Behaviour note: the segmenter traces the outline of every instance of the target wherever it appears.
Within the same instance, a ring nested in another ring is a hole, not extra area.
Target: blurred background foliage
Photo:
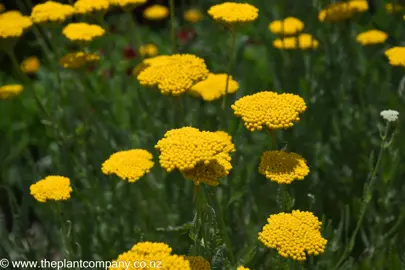
[[[280,259],[256,239],[269,215],[279,212],[277,205],[277,185],[259,174],[257,170],[262,152],[271,148],[271,140],[265,132],[249,133],[229,107],[225,118],[220,109],[221,100],[208,103],[186,95],[181,97],[181,106],[173,105],[176,100],[140,86],[128,72],[142,61],[138,55],[128,60],[122,52],[134,46],[127,16],[115,9],[106,16],[106,23],[110,28],[106,36],[92,43],[89,50],[97,52],[103,50],[102,60],[91,70],[70,71],[48,62],[33,33],[29,32],[18,43],[16,49],[19,60],[37,54],[43,65],[19,97],[0,101],[0,217],[1,257],[36,260],[59,257],[57,227],[47,205],[38,203],[29,196],[29,185],[50,174],[64,175],[72,179],[74,192],[71,200],[63,204],[63,218],[70,221],[71,230],[70,239],[75,251],[74,258],[112,260],[141,240],[168,242],[177,254],[196,254],[194,227],[193,184],[176,173],[166,174],[158,163],[158,153],[153,147],[168,129],[190,125],[213,132],[227,126],[237,150],[232,157],[233,171],[217,188],[203,188],[208,206],[205,213],[206,220],[212,224],[198,252],[210,261],[214,269],[225,269],[243,264],[253,269],[276,269]],[[299,123],[292,128],[276,133],[282,146],[305,157],[311,170],[305,180],[295,182],[288,187],[294,199],[294,209],[310,210],[323,221],[322,235],[329,240],[325,254],[310,259],[298,267],[305,269],[334,269],[346,246],[358,219],[364,188],[380,144],[379,132],[383,124],[378,113],[385,109],[394,109],[404,115],[404,69],[391,67],[383,53],[387,48],[403,45],[405,24],[401,14],[388,14],[382,1],[376,1],[375,13],[367,12],[339,23],[319,23],[317,13],[331,1],[273,1],[253,0],[247,1],[260,9],[259,20],[238,30],[235,64],[232,71],[233,78],[239,82],[241,88],[227,100],[232,103],[242,96],[265,90],[298,94],[304,98],[308,106]],[[349,258],[339,269],[405,269],[405,241],[404,166],[405,144],[399,135],[383,157],[374,196]],[[220,1],[176,1],[176,27],[180,52],[195,54],[205,59],[211,72],[225,72],[231,35],[206,15],[201,22],[191,25],[183,20],[181,13],[189,7],[199,8],[205,15],[208,7]],[[151,173],[135,184],[129,184],[114,177],[105,177],[100,171],[101,163],[115,151],[141,147],[154,153],[156,164]],[[305,32],[311,33],[320,41],[319,49],[312,51],[283,51],[273,48],[272,41],[276,38],[267,28],[269,22],[292,15],[305,21]],[[134,11],[143,43],[153,43],[158,46],[160,54],[170,54],[169,20],[151,23],[143,19],[141,6]],[[392,36],[385,44],[362,48],[356,41],[357,33],[377,26]],[[0,84],[18,82],[6,55],[0,54]],[[58,49],[59,57],[72,50],[72,45],[60,34],[62,26],[48,38]],[[7,9],[18,9],[29,15],[31,1],[4,1]],[[49,119],[36,107],[31,89],[38,91],[53,119]],[[403,134],[405,126],[401,118],[394,129],[397,134]],[[73,21],[92,21],[85,17],[74,17]],[[290,270],[299,265],[288,265]]]

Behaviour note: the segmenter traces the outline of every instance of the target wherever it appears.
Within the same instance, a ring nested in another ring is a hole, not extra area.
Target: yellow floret
[[[196,23],[202,20],[203,19],[203,15],[200,10],[196,9],[190,9],[185,11],[183,16],[185,21],[192,23]]]
[[[382,31],[378,30],[368,30],[370,31],[363,32],[357,35],[356,40],[359,43],[363,45],[372,45],[384,43],[387,39],[388,38],[388,34]]]
[[[208,14],[215,20],[226,24],[245,23],[254,21],[258,18],[258,14],[259,10],[255,6],[245,3],[224,2],[224,3],[212,6],[208,11]]]
[[[64,200],[68,200],[71,196],[72,189],[70,185],[70,179],[66,177],[60,176],[47,176],[47,177],[30,186],[30,190],[31,194],[37,201],[41,202],[45,202],[49,200],[59,201]]]
[[[278,183],[279,184],[289,184],[295,180],[303,180],[305,176],[309,175],[309,169],[304,158],[296,153],[289,153],[282,151],[267,151],[262,154],[260,163],[259,168],[259,173],[266,176],[270,180]]]
[[[158,53],[158,49],[156,45],[149,43],[151,44],[147,44],[143,45],[139,48],[139,52],[141,56],[148,57],[153,57],[157,55]]]
[[[351,18],[354,14],[364,12],[368,10],[368,5],[367,0],[352,0],[348,2],[339,2],[330,4],[327,8],[320,11],[318,15],[318,19],[322,22],[327,21],[333,22],[345,20]]]
[[[130,9],[135,7],[146,3],[148,1],[146,0],[109,0],[110,4],[113,5],[119,6],[123,8],[130,8]]]
[[[64,21],[68,18],[74,15],[75,11],[74,7],[66,4],[62,4],[57,2],[52,1],[48,1],[42,4],[38,4],[32,8],[31,18],[34,23],[42,23],[55,22],[60,23]]]
[[[396,46],[398,47],[394,47],[386,51],[385,50],[385,55],[388,57],[389,61],[389,63],[393,66],[401,66],[405,67],[405,47],[400,47]]]
[[[249,268],[242,266],[240,266],[236,269],[239,270],[251,270]]]
[[[299,114],[304,112],[306,109],[305,101],[300,97],[296,95],[286,93],[280,94],[268,91],[265,91],[243,97],[235,102],[232,106],[235,116],[241,117],[245,125],[250,131],[261,130],[265,127],[272,129],[286,129],[292,127],[296,121],[300,121]]]
[[[26,30],[32,26],[32,22],[30,18],[26,16],[24,16],[18,11],[10,11],[0,14],[0,39],[17,38],[21,36]]]
[[[24,60],[21,64],[21,70],[25,73],[29,74],[37,72],[40,67],[40,62],[37,56],[32,56],[25,59]]]
[[[283,20],[279,20],[271,22],[268,27],[271,32],[275,34],[284,35],[292,35],[297,34],[297,33],[302,31],[304,27],[304,23],[300,20],[294,17],[288,17]]]
[[[19,84],[8,84],[10,85],[5,85],[0,87],[0,99],[6,99],[13,96],[19,95],[23,90],[23,86]]]
[[[258,238],[267,248],[276,248],[280,256],[291,258],[300,261],[306,260],[306,255],[318,255],[324,252],[327,240],[322,237],[320,230],[322,223],[310,212],[295,210],[290,213],[281,213],[272,215],[267,219],[268,223],[263,228],[262,232],[259,233]]]
[[[143,13],[144,18],[151,20],[161,20],[165,18],[169,15],[169,10],[166,6],[155,4],[145,9]]]
[[[76,69],[84,67],[89,64],[94,62],[99,61],[100,57],[97,55],[93,53],[88,53],[80,51],[78,52],[70,53],[60,59],[60,64],[65,68],[72,69]]]
[[[71,23],[64,27],[64,28],[62,32],[65,37],[72,41],[81,42],[88,42],[93,40],[98,37],[100,37],[104,35],[105,31],[103,28],[98,25],[83,23]]]
[[[180,95],[191,88],[193,84],[206,78],[208,74],[208,71],[204,60],[196,56],[188,54],[178,54],[170,56],[161,56],[143,61],[148,64],[148,67],[143,70],[137,77],[141,85],[152,87],[157,86],[163,95],[173,95],[175,96]]]
[[[109,8],[110,4],[108,0],[77,0],[79,1],[75,2],[74,7],[76,11],[77,14],[89,14],[99,12],[106,12]]]
[[[314,49],[318,48],[319,44],[319,43],[312,35],[308,34],[301,34],[297,36],[299,37],[287,37],[279,39],[277,39],[272,43],[275,48],[288,50],[295,49],[299,49],[303,50],[310,49]]]
[[[220,98],[225,95],[226,83],[227,78],[227,74],[214,74],[210,73],[206,79],[197,83],[191,87],[190,91],[189,91],[192,95],[200,97],[206,101],[212,101]],[[234,81],[230,75],[228,85],[228,94],[234,93],[238,90],[239,86],[238,82]]]
[[[111,174],[115,174],[119,177],[124,180],[128,180],[128,182],[134,182],[140,179],[141,177],[150,172],[150,170],[154,165],[153,158],[152,154],[145,150],[141,149],[134,149],[132,150],[122,151],[112,154],[109,159],[105,161],[102,165],[102,172],[107,175]]]
[[[210,264],[204,257],[200,256],[185,256],[185,258],[190,264],[191,270],[211,270],[211,268]]]

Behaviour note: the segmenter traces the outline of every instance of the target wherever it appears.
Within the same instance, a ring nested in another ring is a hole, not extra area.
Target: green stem
[[[225,116],[225,110],[227,101],[227,97],[229,85],[229,81],[230,79],[232,66],[235,52],[236,42],[236,32],[232,27],[231,30],[231,43],[230,47],[229,56],[226,73],[227,73],[226,83],[225,90],[225,94],[222,103],[222,108],[224,112],[224,118]],[[226,121],[226,119],[223,120]]]
[[[133,18],[132,13],[131,11],[126,11],[127,15],[129,18],[130,22],[130,26],[133,33],[133,39],[135,40],[132,40],[134,45],[136,46],[136,50],[139,51],[139,50],[142,45],[142,39],[140,33],[137,28],[137,24],[135,20],[135,18]],[[143,60],[143,56],[141,55],[140,54],[141,60]]]
[[[55,202],[55,214],[57,217],[60,223],[61,228],[60,230],[62,245],[63,253],[66,259],[68,260],[72,258],[72,252],[70,244],[70,228],[68,231],[68,229],[65,222],[60,204],[60,202]]]
[[[172,54],[175,54],[177,51],[176,39],[175,30],[175,15],[174,11],[175,7],[174,0],[170,0],[170,20],[171,34],[172,50]]]
[[[376,164],[373,169],[370,177],[368,183],[365,185],[363,202],[360,211],[360,216],[358,220],[354,231],[350,239],[349,244],[345,250],[343,254],[336,265],[334,269],[338,269],[338,268],[345,260],[349,255],[352,250],[353,250],[356,238],[364,219],[368,206],[372,199],[377,173],[380,167],[381,162],[383,154],[385,149],[385,145],[390,125],[390,121],[387,121],[384,134],[382,138],[382,143],[381,141],[380,149]]]
[[[265,129],[267,133],[271,136],[272,142],[272,147],[274,150],[278,150],[278,147],[277,138],[276,134],[274,130],[270,129],[266,126]]]

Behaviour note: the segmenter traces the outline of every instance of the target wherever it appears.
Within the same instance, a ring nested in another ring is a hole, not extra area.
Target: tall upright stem
[[[171,36],[172,50],[172,54],[175,54],[177,51],[176,39],[175,30],[175,19],[174,8],[175,10],[174,0],[170,0],[170,18]]]
[[[137,29],[137,25],[135,20],[132,15],[132,11],[126,11],[127,15],[129,18],[131,22],[130,21],[130,26],[133,33],[132,33],[134,37],[134,44],[137,48],[135,49],[139,50],[139,49],[142,45],[142,40],[139,31],[139,29]],[[140,56],[143,61],[143,57],[141,54]]]
[[[226,73],[227,73],[225,91],[225,93],[222,104],[222,108],[225,115],[225,110],[227,101],[227,97],[228,93],[229,83],[231,72],[234,56],[235,49],[236,45],[236,32],[234,28],[231,28],[231,42],[230,46],[229,55]]]

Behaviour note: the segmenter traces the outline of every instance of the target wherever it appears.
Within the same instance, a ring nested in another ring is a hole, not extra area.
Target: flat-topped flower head
[[[193,95],[201,98],[206,101],[213,101],[218,99],[225,95],[226,83],[227,78],[227,74],[214,74],[210,73],[206,79],[195,84],[191,88],[189,92]],[[232,79],[232,76],[230,76],[228,84],[228,94],[235,93],[239,88],[239,83]]]
[[[135,266],[139,266],[139,262],[145,262],[146,266],[147,267],[142,269],[148,269],[159,268],[165,270],[191,270],[189,261],[188,261],[182,256],[175,255],[171,254],[172,249],[168,245],[164,243],[152,242],[140,242],[132,247],[129,251],[120,254],[116,260],[112,261],[109,270],[122,270],[127,269],[128,265],[130,265],[130,269],[135,269]]]
[[[88,65],[93,63],[99,61],[100,57],[96,54],[79,51],[80,52],[76,52],[70,53],[66,55],[62,58],[60,59],[60,63],[64,68],[71,69],[77,69],[88,66]]]
[[[281,213],[272,215],[267,219],[268,223],[264,226],[262,231],[259,233],[258,238],[267,248],[276,248],[280,256],[293,259],[293,260],[302,261],[306,260],[307,255],[318,255],[324,252],[327,240],[322,237],[320,230],[322,223],[310,212],[295,210],[290,213]]]
[[[264,91],[243,97],[238,100],[231,106],[234,111],[235,116],[242,118],[247,129],[251,131],[260,130],[264,127],[270,129],[286,129],[292,127],[294,123],[300,120],[299,115],[307,109],[305,101],[300,97],[296,95],[287,93],[279,94],[268,91]]]
[[[312,35],[305,33],[298,35],[298,37],[285,37],[280,39],[276,39],[273,43],[273,46],[278,49],[289,50],[297,50],[295,49],[301,50],[314,49],[318,48],[319,44],[319,43]]]
[[[236,269],[239,270],[251,270],[249,268],[242,266],[240,266]]]
[[[47,177],[30,186],[30,193],[37,201],[42,202],[51,201],[49,200],[57,201],[61,201],[70,199],[71,195],[72,189],[70,185],[70,179],[66,177],[62,176],[47,176]]]
[[[108,10],[110,6],[110,2],[107,0],[77,0],[74,5],[76,15],[77,14],[81,14],[83,15],[87,14],[104,13]]]
[[[358,34],[356,38],[356,41],[364,46],[367,45],[372,45],[384,43],[387,39],[388,38],[388,34],[380,30],[372,29],[374,30],[369,30]]]
[[[139,50],[140,55],[144,57],[153,57],[157,55],[159,51],[156,45],[151,43],[147,44],[145,44],[140,47]]]
[[[385,8],[387,12],[392,14],[393,13],[401,12],[404,11],[405,7],[402,5],[398,3],[387,3],[386,5],[385,3]]]
[[[112,154],[109,159],[105,161],[102,165],[102,172],[108,175],[115,174],[123,180],[128,180],[128,182],[134,182],[138,180],[146,174],[150,172],[150,169],[154,166],[153,157],[151,153],[145,150],[141,149],[134,149],[132,150],[122,151]]]
[[[40,66],[40,61],[37,56],[32,56],[23,60],[20,66],[21,69],[23,73],[30,74],[35,73],[39,70]]]
[[[83,23],[71,23],[64,27],[64,28],[62,32],[65,37],[72,41],[77,42],[89,42],[95,39],[104,35],[105,34],[105,30],[101,27],[98,25]]]
[[[188,54],[178,54],[170,56],[159,56],[150,60],[145,62],[148,66],[136,77],[142,86],[157,87],[163,95],[169,95],[178,96],[190,89],[194,84],[206,78],[209,72],[207,68],[204,60],[194,55]]]
[[[110,4],[113,5],[118,6],[122,8],[129,9],[131,9],[144,4],[148,1],[146,0],[109,0]]]
[[[302,31],[304,27],[304,23],[300,20],[298,18],[292,17],[288,17],[283,20],[277,20],[270,23],[268,27],[270,32],[274,34],[281,35],[293,35],[298,33]]]
[[[390,65],[395,66],[400,66],[405,67],[405,47],[401,47],[397,46],[389,49],[386,52],[385,50],[385,55],[388,57]]]
[[[145,9],[143,13],[144,18],[145,18],[149,20],[161,20],[166,18],[169,14],[169,10],[166,6],[155,4]]]
[[[184,128],[170,130],[166,132],[163,139],[159,140],[155,147],[160,150],[160,164],[166,171],[170,172],[177,169],[188,179],[193,180],[196,185],[203,183],[214,186],[219,185],[218,178],[227,176],[232,168],[230,161],[231,161],[230,153],[235,151],[235,147],[231,140],[233,139],[226,132],[220,131],[215,132],[203,131],[190,127],[182,127]]]
[[[322,22],[334,22],[346,20],[354,16],[353,15],[367,11],[369,7],[368,6],[367,0],[353,0],[346,2],[339,2],[330,4],[327,8],[320,11],[318,15],[318,20]]]
[[[183,15],[184,20],[190,23],[197,23],[202,20],[204,16],[203,15],[200,10],[192,8],[187,10],[186,10]]]
[[[19,95],[23,90],[23,86],[19,84],[8,84],[10,85],[6,85],[0,86],[0,99],[6,99],[15,96]]]
[[[2,39],[17,38],[22,36],[24,32],[32,26],[32,22],[30,18],[26,16],[24,16],[18,11],[9,11],[4,13],[0,14],[0,39]]]
[[[215,20],[222,23],[229,25],[253,22],[258,18],[258,14],[259,10],[254,6],[250,4],[246,3],[225,2],[225,3],[220,4],[212,6],[208,11],[208,14]]]
[[[211,270],[211,268],[210,264],[204,257],[200,256],[185,256],[185,258],[190,264],[191,270]]]
[[[306,163],[306,160],[301,156],[295,153],[290,153],[283,151],[267,151],[262,154],[260,163],[259,168],[259,173],[266,176],[266,178],[279,184],[289,184],[295,180],[302,180],[308,175],[310,171]]]
[[[382,110],[380,114],[382,118],[389,122],[393,122],[397,121],[397,120],[399,116],[399,112],[394,110],[384,110],[383,112]]]
[[[40,24],[52,22],[59,23],[63,22],[67,19],[74,15],[75,11],[74,7],[70,5],[64,4],[59,3],[54,1],[46,1],[48,2],[38,4],[32,8],[31,18],[34,23]]]

